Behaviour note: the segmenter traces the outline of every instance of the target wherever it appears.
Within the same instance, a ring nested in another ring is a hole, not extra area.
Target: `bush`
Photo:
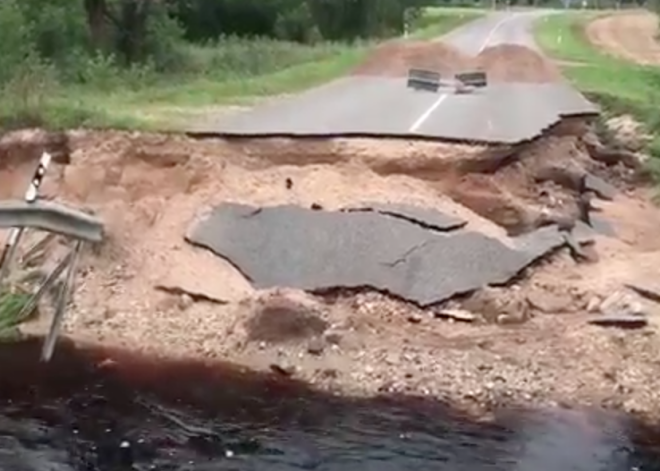
[[[98,102],[101,96],[130,100],[131,91],[147,96],[151,87],[164,85],[168,94],[180,84],[201,83],[234,82],[325,59],[342,52],[359,40],[402,33],[404,11],[411,19],[419,16],[418,0],[249,0],[1,0],[0,5],[0,125],[37,124],[56,115],[68,123],[75,117],[96,115],[107,107]],[[331,71],[327,65],[323,70],[301,70],[302,82],[313,84]]]
[[[19,8],[19,0],[3,0],[0,4],[0,86],[5,84],[11,80],[16,70],[22,65],[26,58],[36,52],[33,32],[21,8]]]

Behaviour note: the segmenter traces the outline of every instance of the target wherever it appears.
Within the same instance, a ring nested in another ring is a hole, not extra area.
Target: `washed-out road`
[[[420,138],[491,143],[514,143],[534,138],[565,116],[594,114],[598,109],[567,83],[532,83],[490,82],[487,87],[468,94],[456,94],[454,87],[441,87],[437,93],[407,89],[406,78],[365,76],[349,76],[297,95],[269,103],[247,111],[223,116],[215,121],[207,122],[191,130],[193,134],[210,134],[241,137],[324,137],[355,136]],[[476,55],[488,47],[504,44],[516,44],[536,49],[532,32],[535,20],[549,11],[497,11],[465,25],[443,37],[442,41],[470,55]]]

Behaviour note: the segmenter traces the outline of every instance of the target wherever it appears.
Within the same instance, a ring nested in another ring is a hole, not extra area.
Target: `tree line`
[[[178,37],[193,42],[209,42],[224,36],[267,37],[290,41],[309,43],[320,41],[350,41],[358,39],[379,38],[401,34],[404,29],[404,21],[418,16],[424,1],[420,0],[23,0],[14,2],[33,25],[35,16],[44,19],[43,11],[47,10],[52,18],[61,19],[60,25],[56,20],[51,28],[39,21],[38,48],[48,56],[56,55],[63,41],[75,41],[80,45],[85,38],[90,49],[116,54],[127,64],[145,61],[149,56],[158,55]],[[58,32],[64,26],[65,38],[57,38]]]
[[[265,36],[302,42],[320,40],[350,40],[358,38],[371,38],[399,34],[403,31],[405,15],[415,15],[426,2],[418,0],[170,0],[168,4],[173,5],[176,17],[186,29],[187,37],[193,40],[207,39],[216,36],[220,33],[247,36]]]

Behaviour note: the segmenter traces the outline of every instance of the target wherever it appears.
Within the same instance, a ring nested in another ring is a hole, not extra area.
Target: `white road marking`
[[[445,94],[439,97],[429,108],[422,113],[409,129],[408,133],[415,133],[424,123],[430,116],[443,102],[449,95]],[[497,22],[486,37],[484,42],[479,50],[479,53],[483,51],[488,45],[499,28],[507,22],[519,15],[515,13],[506,16]]]
[[[416,132],[421,126],[429,117],[442,103],[448,96],[448,94],[444,94],[439,97],[412,125],[409,130],[410,134]]]
[[[503,18],[499,21],[496,24],[485,38],[484,42],[478,52],[479,53],[483,52],[488,46],[496,32],[506,23],[518,16],[515,12],[514,14],[508,15]]]

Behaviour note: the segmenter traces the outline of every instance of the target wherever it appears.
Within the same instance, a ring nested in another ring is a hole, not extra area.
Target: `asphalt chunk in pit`
[[[611,201],[615,198],[618,192],[616,188],[601,178],[588,173],[586,174],[584,183],[586,191],[592,191],[599,197],[605,200]]]
[[[317,211],[290,205],[257,208],[230,203],[217,206],[192,228],[187,238],[188,242],[206,248],[228,260],[244,274],[256,288],[289,287],[313,292],[337,288],[369,288],[389,293],[424,307],[492,284],[504,284],[515,276],[540,254],[530,257],[530,253],[508,247],[500,241],[477,232],[459,231],[446,233],[429,230],[406,220],[370,211]]]

